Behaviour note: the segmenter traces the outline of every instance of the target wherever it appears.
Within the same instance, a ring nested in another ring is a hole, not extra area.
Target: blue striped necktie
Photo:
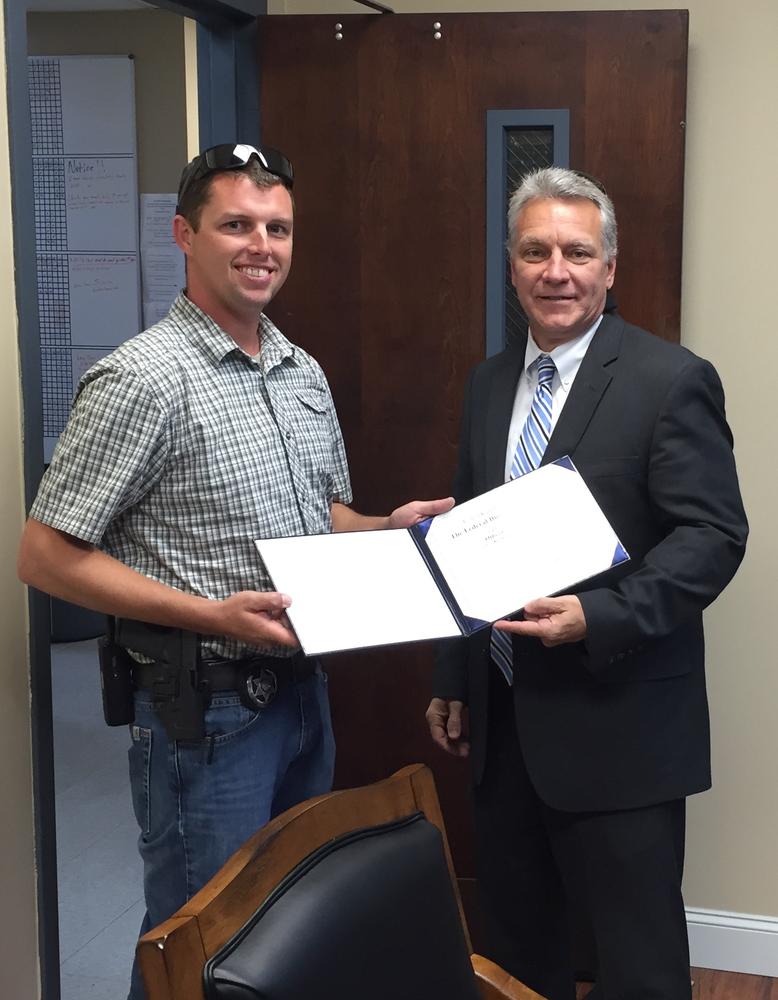
[[[552,399],[552,382],[556,367],[551,356],[541,354],[529,367],[537,372],[537,383],[529,413],[520,434],[511,465],[510,478],[515,479],[539,467],[551,435]],[[492,628],[490,646],[491,657],[510,686],[513,681],[513,669],[512,638],[510,634]]]

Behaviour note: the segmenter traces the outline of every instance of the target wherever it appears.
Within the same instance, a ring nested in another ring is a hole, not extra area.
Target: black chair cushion
[[[204,989],[207,1000],[433,1000],[480,1000],[444,855],[441,833],[419,813],[401,821],[350,833],[317,850],[294,869],[235,936],[205,965]]]

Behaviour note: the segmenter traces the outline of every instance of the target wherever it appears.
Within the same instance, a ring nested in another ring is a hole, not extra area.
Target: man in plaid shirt
[[[368,518],[350,510],[351,492],[343,442],[327,381],[316,361],[285,338],[263,313],[290,273],[293,237],[292,167],[278,151],[231,144],[204,151],[183,170],[173,234],[187,261],[187,287],[161,322],[127,342],[86,373],[24,531],[18,571],[25,582],[58,597],[115,616],[200,634],[205,701],[203,739],[171,739],[160,717],[160,694],[150,688],[155,665],[138,661],[132,668],[135,688],[130,769],[133,803],[139,826],[147,911],[142,933],[173,914],[260,825],[289,806],[330,789],[335,754],[324,676],[317,664],[302,657],[284,614],[291,598],[275,592],[252,544],[253,538],[407,526],[448,509],[454,501],[413,501],[385,517]],[[130,1000],[145,995],[134,967]]]

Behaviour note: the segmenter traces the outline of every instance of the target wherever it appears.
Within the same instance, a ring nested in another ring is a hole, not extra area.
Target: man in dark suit
[[[512,281],[529,320],[530,336],[476,367],[467,384],[455,495],[459,503],[547,462],[569,454],[631,556],[630,561],[574,588],[569,594],[531,601],[519,619],[447,646],[439,655],[428,721],[434,741],[456,756],[472,751],[478,871],[493,959],[550,1000],[571,1000],[575,996],[569,913],[584,915],[596,942],[599,996],[606,1000],[684,1000],[691,998],[687,936],[681,888],[686,796],[710,786],[709,726],[705,686],[702,611],[724,589],[742,559],[747,534],[720,381],[711,364],[602,311],[616,269],[616,222],[611,200],[592,180],[567,169],[548,168],[526,178],[511,200],[508,219]],[[532,523],[527,532],[554,532],[554,523]],[[468,705],[470,745],[463,732],[463,705]]]

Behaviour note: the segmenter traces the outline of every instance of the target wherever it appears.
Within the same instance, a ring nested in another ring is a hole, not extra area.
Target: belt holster
[[[152,688],[158,716],[164,727],[169,740],[200,741],[205,737],[204,717],[206,706],[206,695],[198,686],[198,667],[180,667],[175,674],[175,693],[158,700],[157,688]]]
[[[107,634],[98,639],[98,655],[100,671],[102,703],[105,722],[110,726],[130,725],[134,720],[134,705],[132,675],[132,660],[127,651],[115,643],[115,625],[113,617],[108,616]]]
[[[187,630],[155,625],[130,619],[116,619],[116,642],[120,647],[151,658],[153,675],[149,686],[158,716],[164,727],[169,740],[199,741],[205,737],[204,717],[207,695],[200,685],[200,638],[198,634]]]

